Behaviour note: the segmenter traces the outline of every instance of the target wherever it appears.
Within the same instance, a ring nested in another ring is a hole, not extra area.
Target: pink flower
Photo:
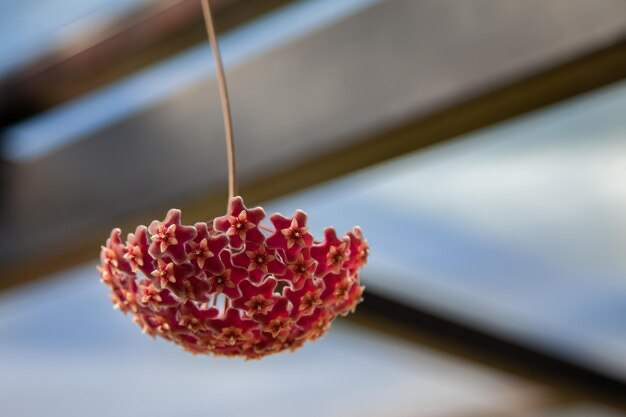
[[[238,286],[240,282],[246,279],[248,275],[244,269],[234,266],[231,260],[231,256],[230,251],[224,250],[219,255],[224,266],[224,270],[221,274],[208,276],[207,280],[210,285],[209,293],[218,295],[222,293],[230,299],[237,299],[240,295],[240,291]]]
[[[149,274],[154,268],[154,260],[148,252],[149,250],[149,241],[147,228],[144,226],[138,226],[134,234],[130,232],[128,235],[125,254],[123,256],[129,263],[133,272],[141,271],[145,274]]]
[[[171,285],[173,291],[183,304],[190,300],[200,303],[208,303],[211,299],[210,285],[207,281],[206,277],[202,271],[199,275],[198,275],[185,278],[179,283]]]
[[[235,249],[241,248],[245,242],[250,242],[258,244],[262,243],[265,238],[258,228],[258,225],[265,216],[264,210],[259,207],[251,209],[246,208],[241,197],[235,197],[230,200],[227,216],[216,218],[213,223],[215,230],[226,233],[229,238],[231,247]]]
[[[349,249],[350,259],[347,267],[355,271],[367,264],[369,253],[369,247],[367,241],[363,237],[360,227],[356,226],[353,231],[348,233],[347,236],[350,242]]]
[[[303,315],[309,315],[313,313],[314,309],[324,304],[321,298],[321,288],[314,291],[310,291],[306,293],[302,297],[300,301],[299,309]]]
[[[275,301],[271,298],[266,298],[263,294],[259,294],[254,296],[244,303],[247,309],[246,314],[251,317],[257,314],[261,314],[266,315]]]
[[[285,288],[285,296],[288,298],[292,305],[291,316],[297,318],[306,315],[311,314],[315,307],[320,306],[324,303],[320,298],[323,287],[323,282],[306,281],[302,288],[297,291],[291,288]]]
[[[334,310],[336,314],[344,316],[350,313],[354,313],[357,305],[363,300],[362,295],[365,288],[364,286],[360,286],[356,281],[352,286],[348,295],[345,301],[336,306]]]
[[[349,278],[343,278],[335,287],[333,294],[336,300],[341,301],[345,301],[349,297],[351,288],[352,288],[353,284],[352,280]]]
[[[271,215],[269,220],[274,224],[275,231],[267,240],[267,245],[274,249],[282,250],[288,260],[294,259],[301,250],[305,248],[310,248],[313,243],[313,238],[306,226],[307,216],[305,212],[297,210],[292,218],[287,218],[278,213]]]
[[[316,261],[312,259],[308,249],[303,249],[293,261],[286,264],[287,270],[284,276],[286,280],[290,281],[295,290],[301,289],[305,282],[305,281],[313,279],[313,274],[316,268]]]
[[[200,270],[204,270],[216,275],[221,274],[224,270],[224,266],[219,256],[220,252],[228,245],[228,238],[222,234],[210,235],[207,223],[196,223],[195,226],[197,232],[197,236],[187,244],[187,251],[189,260],[197,266]]]
[[[274,295],[274,291],[277,281],[269,276],[261,285],[255,285],[249,280],[242,281],[239,286],[242,294],[240,298],[234,300],[233,305],[238,308],[242,309],[246,315],[252,317],[258,314],[266,315],[271,307],[276,301],[277,296]]]
[[[101,259],[103,264],[108,264],[112,269],[126,273],[132,273],[131,265],[128,262],[124,257],[126,249],[121,240],[121,230],[118,228],[113,229],[109,238],[106,242],[106,246],[102,246]]]
[[[178,326],[185,328],[193,335],[203,335],[205,340],[210,341],[207,337],[209,330],[209,320],[215,318],[219,315],[219,311],[215,308],[199,308],[193,303],[187,303],[178,310],[176,316]]]
[[[160,289],[168,287],[173,290],[173,284],[182,283],[184,279],[192,273],[192,269],[190,264],[177,265],[167,258],[157,258],[157,266],[151,274],[155,286]]]
[[[231,277],[232,270],[228,269],[218,275],[211,276],[208,280],[212,292],[218,294],[218,295],[224,292],[224,289],[228,289],[235,290],[236,286]]]
[[[254,282],[260,282],[265,275],[269,274],[282,275],[285,273],[286,267],[277,257],[274,250],[266,249],[265,243],[257,247],[251,244],[250,243],[249,248],[251,250],[246,250],[234,256],[233,261],[234,264],[247,270]]]
[[[272,337],[285,339],[289,333],[292,325],[292,321],[290,317],[279,317],[275,319],[272,319],[264,329],[265,332],[271,333]]]
[[[342,271],[342,272],[338,274],[332,273],[328,273],[322,278],[324,285],[324,289],[321,295],[322,298],[325,302],[334,303],[337,298],[338,294],[336,294],[339,285],[344,281],[344,285],[351,281],[351,277],[346,271]]]
[[[233,346],[236,342],[245,340],[253,335],[250,334],[253,329],[257,328],[257,325],[254,321],[242,318],[239,310],[232,308],[226,310],[225,315],[209,321],[211,328],[216,332],[218,340],[226,341],[228,345]]]
[[[197,233],[196,229],[192,226],[186,226],[181,224],[181,214],[180,210],[172,209],[168,213],[164,221],[162,222],[156,220],[151,223],[148,229],[151,235],[152,243],[149,248],[149,252],[152,257],[157,258],[164,256],[168,256],[177,264],[181,264],[187,261],[187,254],[185,248],[185,243],[196,237]]]
[[[347,267],[349,248],[349,238],[338,239],[335,230],[329,227],[324,230],[324,235],[325,239],[323,244],[316,244],[311,249],[311,255],[317,262],[316,275],[322,275],[328,271],[336,273]]]
[[[330,327],[334,316],[320,309],[316,309],[312,314],[305,316],[298,320],[297,325],[304,330],[300,337],[301,338],[307,340],[315,340],[321,337]]]
[[[261,231],[264,212],[261,208],[247,209],[240,197],[231,199],[227,215],[208,223],[203,222],[190,226],[182,225],[180,210],[170,210],[164,221],[153,221],[149,228],[139,225],[123,244],[120,229],[114,229],[101,251],[98,269],[102,280],[111,290],[110,297],[116,309],[131,314],[144,333],[176,343],[192,354],[210,354],[256,359],[278,352],[297,349],[306,342],[321,337],[328,329],[335,318],[353,311],[362,298],[363,288],[360,284],[358,271],[367,261],[369,248],[358,227],[340,239],[332,228],[325,229],[323,243],[315,243],[306,225],[306,214],[298,209],[291,219],[276,213],[270,217],[274,227],[267,239]]]

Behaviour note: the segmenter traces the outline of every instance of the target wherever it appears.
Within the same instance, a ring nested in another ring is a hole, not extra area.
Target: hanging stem
[[[228,163],[228,172],[229,200],[237,194],[237,184],[235,160],[235,155],[233,134],[232,121],[229,99],[225,76],[217,39],[215,32],[211,10],[209,0],[201,0],[206,28],[216,64],[219,88],[222,108],[225,132]]]

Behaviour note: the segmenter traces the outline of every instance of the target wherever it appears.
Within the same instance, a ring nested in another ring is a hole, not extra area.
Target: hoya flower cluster
[[[239,196],[230,201],[227,215],[217,218],[211,223],[197,223],[193,226],[181,225],[181,211],[173,209],[169,211],[164,221],[155,221],[147,228],[141,225],[122,242],[120,229],[114,229],[101,253],[100,271],[103,282],[111,288],[114,306],[124,312],[131,312],[145,333],[176,342],[189,352],[256,358],[288,349],[295,350],[307,341],[316,339],[326,332],[335,318],[353,311],[361,299],[363,288],[360,284],[358,269],[367,262],[368,246],[358,227],[340,239],[333,228],[325,228],[323,242],[315,242],[306,225],[307,215],[299,209],[291,219],[276,213],[269,217],[274,229],[261,225],[266,213],[262,208],[247,209]]]

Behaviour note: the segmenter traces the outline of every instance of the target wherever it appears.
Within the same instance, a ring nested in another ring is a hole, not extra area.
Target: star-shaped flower
[[[109,287],[113,292],[117,292],[121,301],[125,300],[124,292],[128,290],[135,291],[136,287],[133,276],[122,271],[117,267],[121,264],[118,261],[118,255],[110,248],[103,247],[101,253],[101,266],[97,267],[101,277],[101,281]]]
[[[160,257],[157,261],[157,267],[151,274],[155,281],[155,286],[160,289],[168,287],[173,288],[172,284],[178,283],[182,283],[184,279],[192,273],[191,265],[187,264],[176,265],[167,258],[162,259]]]
[[[250,209],[246,208],[241,197],[234,197],[230,200],[227,215],[221,217],[215,218],[213,223],[215,230],[226,233],[230,240],[231,247],[238,249],[242,247],[245,242],[251,242],[257,244],[261,244],[265,239],[258,226],[261,221],[265,216],[264,210],[259,207]]]
[[[272,337],[277,338],[279,337],[284,338],[288,335],[292,325],[292,319],[289,317],[278,317],[278,318],[271,320],[268,325],[264,329],[264,331],[272,334]]]
[[[158,308],[163,300],[161,296],[161,291],[156,288],[151,282],[146,285],[142,285],[140,288],[141,292],[141,300],[140,298],[141,303],[149,305],[155,309],[159,309]]]
[[[335,316],[321,309],[316,309],[313,313],[307,316],[304,316],[297,321],[297,324],[300,328],[305,329],[303,333],[300,337],[302,339],[311,340],[315,340],[322,336],[330,327],[331,323]]]
[[[349,257],[348,268],[355,271],[363,266],[367,263],[369,255],[369,246],[366,239],[363,238],[362,232],[359,226],[355,226],[353,230],[347,234],[350,242],[349,249]]]
[[[216,234],[210,235],[207,223],[195,223],[197,234],[196,238],[188,243],[187,248],[188,257],[200,270],[204,270],[216,275],[221,274],[224,270],[224,266],[219,256],[221,252],[228,244],[228,238],[222,234]]]
[[[326,266],[335,273],[338,273],[343,267],[344,263],[348,261],[348,255],[349,251],[347,242],[344,241],[337,246],[330,246],[328,252],[327,257]]]
[[[324,286],[324,288],[321,294],[321,297],[324,302],[335,303],[336,299],[335,291],[341,282],[345,279],[345,280],[349,279],[347,271],[342,271],[338,274],[331,272],[326,273],[322,279]]]
[[[275,301],[271,298],[266,298],[261,294],[259,294],[254,296],[244,303],[247,308],[246,314],[251,317],[257,314],[261,314],[266,315]]]
[[[253,348],[256,354],[260,355],[260,357],[279,352],[285,350],[287,347],[283,339],[284,338],[265,338],[260,342],[255,344]]]
[[[297,210],[292,218],[285,218],[281,213],[276,213],[270,216],[270,220],[273,224],[275,228],[275,232],[266,240],[268,247],[283,251],[287,260],[293,260],[302,249],[311,247],[313,243],[313,238],[306,226],[307,216],[305,211]]]
[[[313,274],[316,268],[316,261],[311,258],[309,251],[309,249],[303,249],[297,256],[294,261],[287,263],[287,270],[284,277],[286,280],[290,281],[296,290],[302,288],[305,281],[313,279]]]
[[[284,296],[277,293],[276,288],[272,294],[273,303],[268,311],[263,315],[258,315],[253,317],[255,321],[259,323],[263,327],[267,327],[271,321],[277,319],[281,318],[290,317],[292,306],[288,298]]]
[[[200,303],[207,303],[211,300],[210,285],[203,271],[200,275],[191,276],[187,277],[180,281],[169,285],[169,287],[183,304],[190,300]]]
[[[251,281],[247,280],[242,281],[239,285],[242,294],[240,298],[234,300],[233,305],[245,311],[247,315],[251,317],[257,314],[267,314],[268,311],[272,304],[276,303],[274,292],[277,282],[274,278],[267,278],[262,284],[258,285],[253,284]]]
[[[370,249],[367,240],[363,240],[356,250],[356,258],[357,268],[361,266],[366,264],[368,262],[369,252]]]
[[[347,238],[339,240],[334,229],[329,227],[324,230],[324,243],[315,245],[311,249],[311,256],[318,262],[315,274],[317,276],[323,276],[327,271],[331,271],[337,273],[345,266],[344,264],[348,261],[349,247]]]
[[[221,274],[214,276],[209,277],[208,281],[211,287],[211,291],[216,294],[221,294],[224,290],[226,288],[232,289],[236,288],[236,284],[232,281],[231,276],[232,270],[228,269]]]
[[[247,278],[248,274],[244,269],[234,266],[231,260],[231,256],[229,251],[222,251],[220,255],[221,260],[224,265],[224,271],[218,275],[209,275],[206,281],[210,284],[209,294],[220,294],[222,293],[232,299],[238,298],[240,296],[240,292],[238,288],[238,284]]]
[[[208,320],[208,324],[216,334],[217,338],[224,341],[228,344],[232,346],[244,340],[250,336],[250,332],[258,326],[254,321],[241,318],[239,310],[234,308],[229,308],[222,317],[219,317],[215,319]]]
[[[135,234],[129,232],[127,240],[125,253],[123,256],[130,265],[133,272],[141,271],[148,276],[154,269],[154,260],[148,252],[149,248],[148,232],[146,226],[141,225],[136,228]]]
[[[121,240],[121,231],[118,227],[112,230],[110,237],[106,240],[106,246],[102,246],[101,257],[102,264],[109,266],[112,271],[119,271],[130,274],[133,272],[129,263],[123,257],[126,251],[125,247]]]
[[[302,288],[297,291],[287,287],[284,291],[285,295],[290,301],[292,305],[291,316],[295,318],[310,314],[317,306],[321,306],[323,302],[320,297],[323,287],[323,283],[318,284],[313,280],[307,280],[302,287]]]
[[[151,275],[158,279],[159,284],[161,288],[165,288],[169,282],[176,283],[176,277],[174,271],[174,263],[167,263],[159,258],[157,269],[152,272]]]
[[[345,277],[335,287],[333,294],[336,300],[342,301],[348,298],[350,294],[350,291],[353,285],[353,281],[349,278]]]
[[[105,267],[98,266],[96,267],[101,276],[101,277],[100,281],[105,284],[110,288],[112,289],[114,288],[113,279],[113,275],[109,267],[105,266]],[[104,262],[109,262],[108,260]]]
[[[186,303],[188,304],[181,305],[177,311],[175,316],[178,326],[182,327],[192,332],[192,334],[204,336],[203,340],[204,348],[206,349],[206,344],[211,342],[205,337],[207,336],[209,320],[215,318],[219,315],[219,311],[215,308],[211,307],[207,308],[199,308],[193,303]]]
[[[153,311],[157,312],[164,308],[179,306],[179,301],[175,298],[169,290],[165,289],[160,290],[149,281],[140,282],[138,289],[138,297],[141,304],[147,306]]]
[[[134,321],[138,323],[142,328],[142,332],[148,334],[152,336],[160,335],[167,338],[171,339],[168,334],[171,329],[170,323],[168,318],[161,314],[153,312],[144,312],[144,314],[135,316]]]
[[[237,235],[242,241],[246,240],[247,231],[254,228],[255,224],[247,220],[247,212],[243,209],[238,216],[229,216],[228,219],[230,226],[226,231],[227,236],[232,236]]]
[[[189,226],[181,225],[181,214],[180,210],[172,209],[168,213],[164,221],[162,222],[156,220],[151,223],[148,230],[151,235],[152,242],[149,248],[149,252],[152,257],[157,258],[164,256],[168,256],[177,264],[183,264],[187,259],[187,254],[185,248],[185,243],[195,238],[197,234],[196,228]]]
[[[153,321],[154,327],[157,331],[157,332],[162,334],[171,332],[172,327],[168,320],[164,317],[159,315],[155,315]]]
[[[326,333],[331,326],[331,321],[327,319],[320,318],[312,324],[308,332],[309,340],[315,340],[319,338]]]
[[[205,330],[204,324],[197,318],[191,315],[181,315],[178,321],[178,325],[187,329],[195,333],[201,332],[201,331]]]
[[[142,314],[138,314],[133,317],[133,322],[137,323],[141,328],[143,334],[147,334],[154,338],[156,337],[156,332],[152,326],[150,324],[149,320],[148,320],[150,316],[146,313]]]
[[[304,315],[308,315],[312,313],[315,308],[323,305],[323,301],[321,299],[321,290],[319,289],[313,292],[308,292],[302,297],[299,309]]]
[[[114,270],[118,269],[119,265],[119,261],[116,254],[112,249],[102,246],[101,249],[101,260],[102,264],[109,268]]]
[[[228,326],[230,327],[223,328],[221,333],[217,336],[220,339],[226,340],[229,345],[235,345],[235,343],[243,338],[243,329],[233,326]]]
[[[247,270],[253,281],[260,282],[265,275],[270,274],[281,275],[285,273],[285,266],[275,255],[274,249],[266,249],[265,243],[257,247],[251,244],[250,243],[248,248],[248,244],[245,251],[234,256],[233,257],[233,262],[234,264]]]
[[[119,289],[114,289],[112,293],[112,294],[109,295],[109,299],[111,300],[113,304],[113,308],[122,312],[126,314],[128,312],[128,308],[126,306],[124,301],[124,297],[121,293]]]
[[[260,270],[264,274],[269,274],[268,264],[277,258],[273,255],[266,253],[266,249],[264,244],[261,244],[256,251],[246,251],[245,253],[249,260],[247,269],[250,273],[250,271]]]
[[[363,299],[362,295],[365,288],[366,287],[358,285],[358,283],[354,283],[351,288],[347,298],[342,302],[334,309],[336,314],[344,316],[355,311],[356,307]]]

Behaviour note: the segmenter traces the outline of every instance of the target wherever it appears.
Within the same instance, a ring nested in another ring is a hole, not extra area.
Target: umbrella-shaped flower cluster
[[[325,228],[323,242],[316,242],[306,226],[307,215],[298,209],[291,219],[277,213],[269,216],[274,228],[261,225],[266,213],[262,208],[247,209],[239,196],[230,200],[227,216],[215,218],[212,223],[197,223],[193,226],[181,225],[181,211],[173,209],[169,211],[164,221],[155,221],[148,227],[140,226],[122,242],[120,229],[114,229],[102,250],[100,270],[102,281],[112,289],[111,298],[116,308],[133,314],[133,319],[148,334],[161,337],[179,344],[192,353],[209,353],[253,359],[288,349],[295,350],[308,340],[315,340],[326,332],[335,318],[353,311],[361,299],[363,288],[360,284],[359,269],[367,262],[368,246],[358,227],[339,239],[333,228]]]

